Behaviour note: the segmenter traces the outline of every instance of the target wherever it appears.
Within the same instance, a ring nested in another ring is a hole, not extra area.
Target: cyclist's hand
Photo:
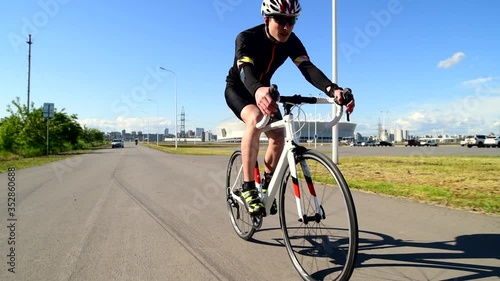
[[[269,92],[270,87],[262,87],[258,88],[255,94],[256,103],[258,107],[264,115],[268,115],[273,116],[275,112],[279,111],[278,110],[278,106],[275,100],[273,100]]]
[[[338,89],[334,91],[334,95],[333,97],[337,100],[340,105],[344,104],[343,90],[339,89]],[[351,94],[351,101],[345,105],[346,107],[346,111],[349,115],[350,114],[354,111],[355,103],[354,97]]]

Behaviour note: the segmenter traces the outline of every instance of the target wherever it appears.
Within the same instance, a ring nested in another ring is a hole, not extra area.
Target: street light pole
[[[148,145],[149,143],[150,136],[149,133],[149,114],[147,112],[143,111],[142,112],[148,115],[148,125],[147,129],[148,127],[147,131],[148,129],[148,133],[147,140],[148,138],[147,143]]]
[[[145,134],[144,129],[145,123],[143,118],[141,118],[142,122],[142,129],[141,133],[142,137],[142,143],[144,140],[144,132]]]
[[[159,144],[159,131],[158,133],[159,129],[159,102],[155,100],[151,99],[147,99],[150,101],[158,103],[157,104],[157,117],[158,119],[156,123],[157,123],[156,136],[156,141],[158,147]]]
[[[314,146],[316,150],[317,146],[317,107],[315,103],[315,114],[314,119],[315,117],[314,130],[314,143],[315,145]]]
[[[178,146],[177,131],[177,76],[175,72],[171,70],[167,69],[163,67],[159,67],[161,70],[172,73],[174,75],[175,99],[175,130],[174,134],[175,142],[175,148],[176,150]]]
[[[337,80],[337,21],[336,0],[332,0],[332,79],[334,83],[338,83]],[[332,160],[335,164],[339,164],[338,145],[338,137],[339,133],[338,128],[338,123],[332,129]],[[333,104],[332,114],[336,117],[337,110],[336,106]]]

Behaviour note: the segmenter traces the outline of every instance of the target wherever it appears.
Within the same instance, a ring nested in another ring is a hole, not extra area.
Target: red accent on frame
[[[312,196],[316,197],[316,193],[314,187],[311,177],[305,177],[307,184],[309,190],[311,195],[314,195]]]
[[[257,161],[254,169],[254,178],[256,183],[259,184],[261,183],[260,173],[258,163]]]
[[[294,193],[296,198],[300,198],[301,194],[300,193],[300,189],[298,184],[298,180],[296,178],[292,177],[292,181],[294,189]]]

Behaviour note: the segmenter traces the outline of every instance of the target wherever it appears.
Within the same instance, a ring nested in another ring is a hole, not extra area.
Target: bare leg
[[[251,104],[244,107],[241,113],[241,116],[246,126],[246,129],[243,135],[241,143],[242,159],[243,171],[244,177],[244,181],[254,181],[254,175],[253,171],[255,164],[257,160],[259,149],[259,139],[262,132],[255,127],[257,122],[262,116],[261,112],[256,105]]]
[[[269,141],[264,160],[265,168],[265,173],[270,173],[274,172],[284,147],[284,129],[277,129],[275,130],[266,132],[266,136],[268,137]]]
[[[261,112],[256,105],[251,104],[244,107],[240,115],[246,126],[246,128],[241,143],[243,174],[244,181],[242,194],[248,206],[250,215],[265,214],[265,207],[260,200],[256,189],[253,183],[255,180],[253,171],[257,160],[259,150],[261,130],[258,130],[255,126],[262,116]],[[274,170],[282,150],[283,145],[282,130],[265,133],[269,137],[269,143],[265,158],[266,171],[269,167]],[[277,211],[271,211],[271,214],[275,214]]]

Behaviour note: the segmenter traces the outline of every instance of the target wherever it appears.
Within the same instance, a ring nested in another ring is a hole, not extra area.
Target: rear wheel
[[[331,160],[322,154],[309,149],[299,157],[296,166],[298,177],[294,180],[288,171],[283,178],[280,194],[280,220],[286,248],[294,266],[304,280],[348,280],[353,272],[356,260],[358,244],[358,230],[356,213],[352,197],[347,184],[340,171]],[[300,200],[304,215],[300,218],[297,212],[296,195],[300,190]],[[312,193],[315,193],[320,205],[319,211],[316,207]]]
[[[250,239],[256,230],[255,227],[260,227],[262,221],[250,216],[242,200],[238,200],[241,193],[241,189],[243,182],[242,156],[240,151],[235,151],[231,156],[228,163],[226,177],[226,198],[229,216],[233,228],[239,237],[245,240]]]

